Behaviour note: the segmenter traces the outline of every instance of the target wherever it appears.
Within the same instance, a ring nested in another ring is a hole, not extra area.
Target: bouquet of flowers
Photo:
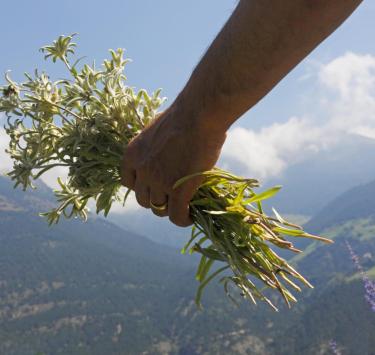
[[[84,64],[78,69],[79,59],[72,63],[71,57],[75,54],[76,44],[72,42],[74,35],[60,37],[50,45],[40,48],[47,58],[63,62],[69,77],[53,82],[46,73],[26,74],[26,82],[16,83],[6,74],[7,85],[0,87],[0,111],[7,115],[6,132],[10,138],[8,152],[14,164],[8,175],[14,180],[16,186],[33,187],[32,181],[39,178],[50,169],[63,166],[68,170],[67,181],[57,178],[60,188],[55,190],[57,207],[43,214],[50,224],[57,223],[62,215],[67,218],[78,217],[87,220],[87,204],[90,199],[95,200],[97,213],[103,211],[106,217],[114,201],[125,202],[130,190],[125,192],[121,184],[120,167],[124,150],[131,139],[141,132],[155,117],[163,101],[159,90],[149,95],[145,89],[137,91],[127,85],[124,70],[127,60],[122,49],[110,50],[111,58],[104,61],[102,66]],[[278,192],[279,186],[260,192],[254,192],[259,185],[258,180],[239,177],[216,168],[210,171],[200,172],[204,180],[190,204],[191,215],[194,222],[191,237],[182,252],[200,253],[201,257],[195,278],[200,282],[195,300],[199,306],[203,289],[219,273],[227,295],[233,299],[229,292],[229,285],[233,284],[239,289],[242,296],[254,302],[259,299],[276,308],[264,293],[264,287],[278,291],[288,305],[296,300],[290,290],[302,291],[295,281],[297,280],[310,287],[310,283],[272,249],[276,247],[300,253],[285,236],[310,238],[329,243],[327,239],[306,233],[302,228],[285,220],[274,209],[274,216],[267,216],[262,207],[262,202]],[[179,186],[197,174],[180,179],[175,186]],[[214,262],[221,265],[213,268]]]

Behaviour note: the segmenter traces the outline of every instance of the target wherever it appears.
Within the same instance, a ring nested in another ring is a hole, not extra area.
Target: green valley
[[[220,285],[213,281],[203,298],[204,311],[198,311],[193,302],[197,284],[194,277],[197,258],[180,254],[178,250],[155,243],[142,236],[127,232],[104,220],[93,216],[86,224],[76,220],[50,227],[36,214],[52,203],[53,196],[46,186],[40,185],[37,190],[24,193],[13,189],[8,179],[0,178],[0,354],[8,355],[63,354],[173,354],[185,355],[206,354],[329,354],[329,340],[335,339],[343,354],[375,354],[375,318],[364,298],[364,287],[351,260],[345,244],[347,239],[359,257],[364,269],[371,269],[370,275],[374,276],[375,254],[375,206],[367,196],[375,196],[375,184],[361,186],[341,196],[306,224],[306,229],[335,238],[335,244],[329,245],[299,243],[308,250],[293,260],[297,267],[316,287],[312,290],[305,289],[297,297],[300,301],[289,311],[280,300],[274,300],[281,308],[277,314],[262,304],[255,306],[242,302],[238,308],[229,302]]]

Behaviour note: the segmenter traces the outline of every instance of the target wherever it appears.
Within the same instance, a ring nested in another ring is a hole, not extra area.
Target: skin
[[[167,209],[160,211],[153,208],[153,212],[159,216],[168,216],[173,223],[179,226],[187,226],[193,223],[189,215],[189,203],[201,182],[201,178],[194,178],[173,190],[173,185],[180,178],[190,174],[212,169],[217,161],[229,126],[259,101],[288,73],[317,46],[345,21],[362,1],[356,0],[244,0],[239,2],[235,10],[193,72],[187,84],[169,108],[158,116],[151,125],[131,141],[124,153],[122,168],[122,184],[135,191],[138,203],[145,208],[151,208],[150,202],[157,206],[167,203]]]

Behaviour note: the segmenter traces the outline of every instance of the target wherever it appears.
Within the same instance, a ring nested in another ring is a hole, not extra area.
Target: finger
[[[136,189],[135,188],[136,174],[135,170],[131,169],[124,169],[122,170],[121,179],[121,184],[126,187],[132,190]]]
[[[169,198],[168,203],[168,213],[170,221],[178,226],[182,227],[186,227],[192,224],[193,222],[190,216],[190,212],[189,205],[190,199],[182,198],[183,196],[177,193],[173,193]]]
[[[130,161],[128,158],[128,150],[126,149],[123,155],[121,165],[121,184],[130,189],[134,190],[136,178],[136,172],[135,170],[130,163]]]
[[[136,179],[135,186],[135,193],[138,204],[145,208],[150,208],[150,192],[148,186],[144,184],[139,180],[141,179]]]
[[[161,188],[154,187],[150,187],[150,206],[154,214],[160,217],[164,217],[168,215],[168,197],[166,193],[165,194]],[[153,208],[152,204],[156,206],[161,206],[167,204],[166,208],[163,210]]]
[[[201,177],[195,177],[185,182],[177,188],[173,189],[169,196],[168,205],[168,214],[171,221],[178,226],[185,227],[193,224],[193,220],[191,219],[190,212],[189,204],[200,185],[203,180]]]

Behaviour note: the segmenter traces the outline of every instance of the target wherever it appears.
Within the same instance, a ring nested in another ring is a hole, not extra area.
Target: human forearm
[[[183,227],[191,223],[189,204],[202,181],[202,177],[191,179],[177,188],[173,188],[176,181],[185,176],[212,169],[219,157],[221,148],[225,140],[225,133],[230,125],[264,96],[299,62],[346,19],[361,1],[354,0],[242,0],[235,11],[197,66],[187,84],[173,104],[156,119],[129,144],[125,152],[122,176],[124,185],[135,191],[137,200],[141,206],[152,209],[159,216],[168,215],[172,222]]]
[[[320,43],[334,31],[355,9],[362,1],[360,0],[244,0],[239,2],[238,6],[222,30],[218,35],[192,74],[187,84],[174,103],[183,110],[188,110],[192,120],[199,120],[199,125],[203,125],[209,129],[215,127],[224,131],[237,119],[261,99],[292,69]]]

